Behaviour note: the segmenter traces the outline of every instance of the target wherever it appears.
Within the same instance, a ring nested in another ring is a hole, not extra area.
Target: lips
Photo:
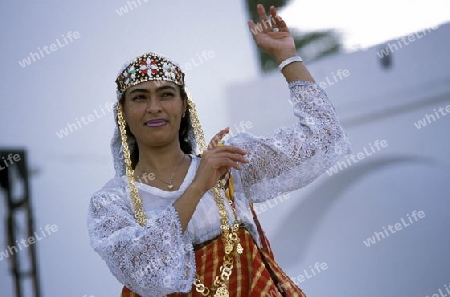
[[[168,122],[167,120],[163,119],[156,119],[152,120],[146,121],[144,125],[150,127],[158,127],[166,125]]]

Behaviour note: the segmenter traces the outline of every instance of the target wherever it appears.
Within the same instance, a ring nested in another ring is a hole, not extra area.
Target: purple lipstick
[[[162,119],[158,119],[154,120],[151,120],[146,122],[145,125],[149,127],[158,127],[163,126],[167,124],[167,121]]]

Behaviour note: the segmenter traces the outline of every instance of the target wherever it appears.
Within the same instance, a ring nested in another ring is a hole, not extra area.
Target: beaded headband
[[[164,57],[161,56],[154,53],[147,53],[138,57],[127,66],[125,68],[116,79],[117,89],[121,94],[130,87],[146,81],[154,81],[159,80],[170,81],[178,85],[184,85],[184,74],[179,66]]]

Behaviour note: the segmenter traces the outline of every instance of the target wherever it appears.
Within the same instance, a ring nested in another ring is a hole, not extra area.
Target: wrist
[[[200,198],[208,191],[206,190],[205,190],[194,180],[188,188],[188,191],[192,193],[195,196]]]
[[[285,60],[289,58],[294,56],[298,56],[298,54],[296,50],[294,49],[288,49],[290,50],[281,51],[277,52],[273,57],[274,59],[278,65]]]

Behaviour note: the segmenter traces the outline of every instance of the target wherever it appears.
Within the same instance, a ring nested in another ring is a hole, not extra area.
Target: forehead
[[[156,90],[162,88],[172,87],[177,90],[178,90],[178,88],[176,84],[170,81],[146,81],[130,87],[131,88],[127,89],[126,93],[128,93],[134,90],[141,89],[145,89],[151,91]]]

